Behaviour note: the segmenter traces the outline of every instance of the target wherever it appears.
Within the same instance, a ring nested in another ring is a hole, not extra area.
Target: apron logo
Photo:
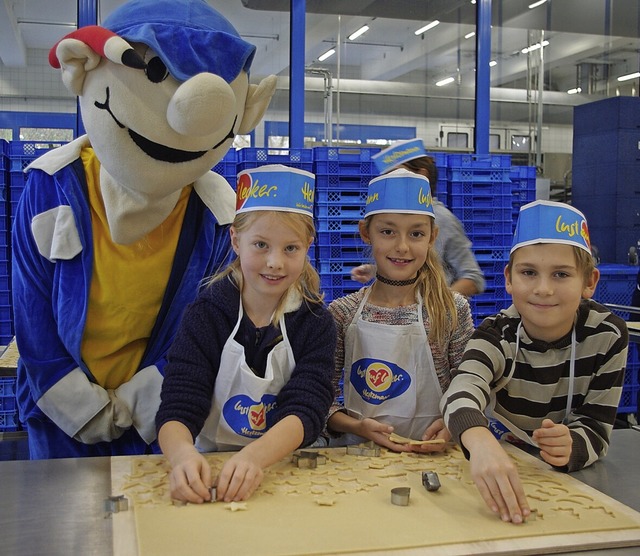
[[[363,358],[353,363],[350,375],[351,385],[364,401],[374,405],[379,405],[389,399],[399,397],[407,391],[411,384],[411,376],[401,368],[393,363],[369,358]]]
[[[222,414],[228,426],[238,435],[250,438],[256,438],[261,436],[273,425],[273,411],[276,407],[276,396],[272,394],[265,394],[258,402],[245,395],[239,395],[231,397],[224,405],[222,409]]]

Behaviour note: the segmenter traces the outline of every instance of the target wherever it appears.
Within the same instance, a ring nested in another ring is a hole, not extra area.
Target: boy
[[[590,299],[600,278],[591,255],[587,225],[583,214],[569,205],[547,201],[536,201],[521,208],[508,265],[505,269],[506,287],[514,305],[483,321],[469,341],[462,360],[440,405],[446,425],[469,459],[473,479],[487,505],[505,521],[522,523],[530,511],[515,465],[498,442],[498,438],[523,441],[538,447],[542,459],[560,471],[574,471],[589,465],[606,454],[620,398],[627,356],[628,334],[624,321]]]

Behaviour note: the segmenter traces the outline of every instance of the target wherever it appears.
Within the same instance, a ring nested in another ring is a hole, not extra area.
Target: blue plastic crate
[[[462,224],[465,231],[468,236],[491,234],[509,234],[513,233],[511,217],[507,220],[496,220],[486,219],[482,220],[466,219],[461,219]]]
[[[347,204],[341,205],[330,203],[315,203],[315,214],[319,220],[321,218],[326,218],[330,219],[334,218],[347,219],[360,219],[364,218],[365,206],[364,204]]]
[[[510,246],[503,246],[501,247],[495,247],[486,249],[473,247],[472,249],[478,262],[492,262],[497,261],[506,265],[509,259]]]
[[[447,155],[448,167],[451,168],[455,167],[458,168],[466,167],[479,168],[511,168],[511,155],[486,155],[464,154],[455,153]]]
[[[433,158],[435,162],[436,167],[438,168],[439,173],[445,174],[444,170],[448,165],[448,154],[443,152],[427,152],[427,156],[429,156]]]
[[[457,195],[482,195],[486,196],[511,194],[512,190],[511,182],[507,181],[501,181],[477,183],[466,181],[450,181],[448,187],[447,191],[450,197]]]
[[[341,232],[355,234],[359,234],[359,225],[360,219],[323,218],[315,218],[317,232]]]
[[[338,174],[321,174],[316,172],[316,196],[320,190],[328,190],[332,191],[344,189],[351,190],[361,189],[366,191],[369,183],[376,175],[355,175],[351,176]]]
[[[331,161],[346,162],[371,162],[373,156],[382,150],[378,147],[315,147],[313,150],[313,157],[315,162]]]
[[[316,256],[319,261],[330,259],[361,260],[364,262],[367,257],[368,246],[361,241],[360,241],[358,245],[349,246],[337,245],[316,245]]]
[[[322,290],[325,295],[324,299],[327,304],[334,300],[356,292],[364,285],[353,281],[352,282],[350,282],[354,285],[336,286],[337,287],[327,286],[323,287]]]
[[[376,168],[374,162],[345,162],[337,160],[339,161],[316,161],[314,164],[314,173],[319,174],[337,174],[347,176],[372,175],[376,173]]]
[[[510,248],[513,236],[511,233],[496,234],[490,233],[492,234],[473,234],[468,236],[470,241],[472,242],[472,248],[480,250],[498,248]]]
[[[237,172],[237,166],[238,158],[237,153],[235,149],[230,149],[225,155],[222,160],[215,165],[212,169],[215,172],[221,175],[229,180],[229,178],[233,178],[234,183]]]
[[[360,245],[364,245],[360,236],[359,232],[343,232],[339,231],[331,232],[316,231],[316,242],[318,245],[331,246],[341,246],[350,247]]]
[[[484,168],[462,167],[450,167],[447,170],[447,179],[451,182],[457,182],[464,181],[476,183],[499,182],[507,184],[511,183],[509,176],[509,168]]]
[[[448,204],[450,209],[455,213],[456,210],[471,209],[481,209],[486,208],[490,209],[497,208],[508,208],[510,212],[512,208],[512,197],[510,193],[505,194],[483,195],[475,194],[450,194],[448,197]]]
[[[500,222],[508,224],[508,230],[496,233],[509,233],[512,219],[512,208],[510,202],[508,206],[489,208],[484,207],[472,208],[474,207],[451,210],[463,223],[470,222],[487,223],[496,222]]]
[[[367,197],[367,189],[363,188],[346,189],[320,189],[316,188],[315,195],[315,199],[316,203],[331,203],[339,205],[365,205]]]
[[[338,273],[327,273],[320,271],[319,272],[321,286],[321,290],[325,291],[331,289],[339,289],[357,291],[363,285],[351,279],[350,268],[348,272]]]
[[[351,270],[361,265],[364,261],[360,257],[355,257],[352,260],[332,259],[319,260],[317,268],[321,275],[333,274],[346,275],[350,275]]]
[[[9,397],[15,397],[16,393],[16,377],[0,377],[0,398]]]
[[[638,267],[629,265],[606,264],[602,264],[598,266],[600,273],[600,278],[593,296],[595,300],[601,303],[608,303],[620,305],[630,305],[632,294],[637,283]],[[628,318],[628,314],[620,314],[624,319]]]
[[[237,156],[237,172],[248,169],[252,169],[269,164],[282,164],[290,167],[302,169],[311,172],[313,165],[312,157],[313,159],[312,149],[276,149],[248,147],[236,150]]]
[[[14,432],[20,430],[18,415],[17,411],[0,411],[0,432]]]

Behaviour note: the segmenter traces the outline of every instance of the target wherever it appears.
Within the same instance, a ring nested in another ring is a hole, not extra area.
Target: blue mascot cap
[[[220,76],[230,84],[243,70],[248,71],[257,47],[244,41],[226,18],[202,0],[131,0],[111,13],[104,21],[103,26],[129,42],[137,42],[147,45],[155,51],[164,63],[173,77],[180,81],[185,81],[201,72],[211,73]]]
[[[539,200],[523,205],[520,209],[512,246],[511,253],[520,247],[542,243],[556,243],[576,246],[591,254],[590,239],[586,219],[583,213],[571,206],[564,203],[543,200]]]
[[[236,214],[253,211],[268,210],[300,213],[308,216],[313,217],[313,212],[315,185],[315,174],[302,170],[277,164],[263,166],[253,169],[244,170],[238,174],[236,193]]]
[[[398,169],[369,181],[368,192],[364,217],[382,213],[392,213],[425,214],[435,219],[429,182],[427,178],[404,169]]]
[[[372,158],[380,174],[386,173],[400,166],[404,163],[417,158],[427,155],[423,143],[422,139],[414,139],[397,142],[373,156]]]

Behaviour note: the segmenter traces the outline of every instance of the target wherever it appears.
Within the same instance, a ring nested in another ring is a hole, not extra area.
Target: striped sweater
[[[570,429],[573,443],[570,459],[562,471],[575,471],[587,466],[606,454],[621,394],[627,356],[628,334],[625,322],[601,305],[591,300],[583,300],[578,309],[576,323],[576,355],[574,389],[571,412],[566,423]],[[488,426],[484,413],[491,391],[495,389],[503,375],[508,375],[515,354],[516,332],[520,317],[514,305],[484,320],[470,340],[463,358],[441,403],[441,409],[448,427],[457,443],[464,431],[475,426]],[[551,343],[530,338],[522,328],[515,372],[509,382],[497,391],[495,414],[503,416],[530,436],[546,417],[557,423],[562,421],[565,415],[568,393],[569,362],[571,351],[571,333]]]

